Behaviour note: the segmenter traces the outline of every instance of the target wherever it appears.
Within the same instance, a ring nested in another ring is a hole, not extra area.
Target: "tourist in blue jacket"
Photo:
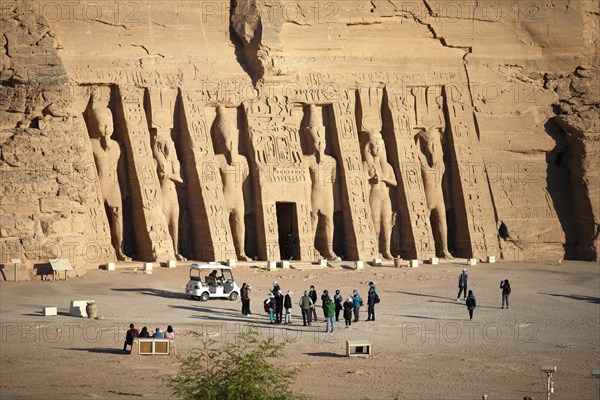
[[[353,299],[354,315],[354,322],[358,322],[359,320],[359,314],[360,308],[363,304],[363,302],[361,298],[356,289],[354,289],[352,299]]]

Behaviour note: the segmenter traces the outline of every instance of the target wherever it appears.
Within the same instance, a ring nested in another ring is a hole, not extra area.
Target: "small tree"
[[[211,339],[203,339],[201,347],[193,350],[191,355],[179,359],[182,363],[180,370],[176,376],[169,379],[168,385],[178,397],[184,400],[296,400],[302,400],[307,398],[302,394],[293,392],[291,385],[298,371],[272,365],[268,359],[281,356],[284,343],[276,344],[272,338],[265,340],[260,340],[258,332],[253,328],[236,335],[236,340],[220,347],[216,346],[217,342]]]

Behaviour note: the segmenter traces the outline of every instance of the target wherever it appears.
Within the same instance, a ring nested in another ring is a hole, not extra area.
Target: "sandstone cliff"
[[[164,261],[177,253],[197,259],[222,259],[236,254],[216,156],[225,153],[214,132],[217,105],[225,105],[239,132],[239,152],[250,161],[248,180],[244,182],[246,254],[262,259],[281,258],[287,232],[295,234],[294,256],[313,259],[322,249],[326,234],[320,218],[315,238],[312,230],[310,180],[301,160],[314,151],[305,130],[309,104],[317,106],[323,122],[327,153],[336,160],[339,180],[335,203],[333,248],[349,260],[381,254],[381,242],[368,198],[370,187],[363,174],[369,131],[381,131],[387,159],[398,184],[390,187],[392,254],[407,257],[427,258],[438,252],[441,241],[435,211],[429,219],[428,177],[420,172],[416,135],[423,126],[437,126],[442,132],[443,173],[435,179],[443,195],[449,250],[459,257],[495,255],[512,260],[599,259],[600,211],[598,97],[598,0],[469,1],[395,0],[289,1],[241,0],[205,2],[182,1],[66,2],[12,0],[1,3],[0,33],[0,264],[21,257],[27,276],[47,267],[48,257],[68,258],[80,270],[117,258],[113,215],[122,215],[124,254],[135,259]],[[97,108],[108,108],[113,115],[114,139],[126,169],[112,183],[121,189],[122,207],[108,204],[101,188],[93,142],[98,139],[93,116]],[[168,132],[174,148],[164,164],[159,153],[161,132]],[[166,188],[163,165],[169,166],[174,189]],[[177,217],[171,217],[165,205],[175,201]],[[175,189],[175,200],[165,193]]]

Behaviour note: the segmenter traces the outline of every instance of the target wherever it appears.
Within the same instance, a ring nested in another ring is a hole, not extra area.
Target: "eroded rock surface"
[[[524,3],[483,0],[462,3],[428,0],[408,2],[390,0],[298,1],[235,0],[230,2],[153,1],[56,3],[13,0],[2,3],[0,22],[0,263],[19,258],[24,262],[23,277],[45,270],[49,258],[69,258],[78,271],[120,258],[138,260],[256,258],[261,260],[330,258],[363,259],[384,256],[425,259],[436,255],[483,258],[493,255],[512,260],[577,258],[598,261],[600,221],[598,46],[598,0],[537,0]],[[107,143],[117,143],[121,152],[114,190],[99,178],[93,145],[99,140],[96,112],[100,108],[113,118]],[[374,219],[370,193],[375,175],[384,182],[390,200]],[[376,136],[387,170],[364,172],[371,160],[366,149]],[[424,131],[439,132],[435,157],[422,164],[428,153],[418,138]],[[325,214],[314,199],[314,187],[328,188]],[[228,132],[240,132],[234,142],[223,137],[221,124],[226,119]],[[318,162],[332,157],[326,169]],[[439,198],[432,207],[431,190]]]

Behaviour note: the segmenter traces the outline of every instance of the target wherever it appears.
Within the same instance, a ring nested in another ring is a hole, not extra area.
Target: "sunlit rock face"
[[[21,275],[32,277],[52,258],[69,258],[77,271],[115,260],[165,261],[169,259],[223,260],[227,258],[267,260],[363,259],[396,257],[424,259],[432,257],[484,258],[491,256],[509,260],[599,259],[600,208],[598,78],[598,0],[504,2],[481,0],[472,2],[363,0],[286,2],[257,0],[205,1],[52,2],[3,1],[0,20],[0,263],[22,259]]]

